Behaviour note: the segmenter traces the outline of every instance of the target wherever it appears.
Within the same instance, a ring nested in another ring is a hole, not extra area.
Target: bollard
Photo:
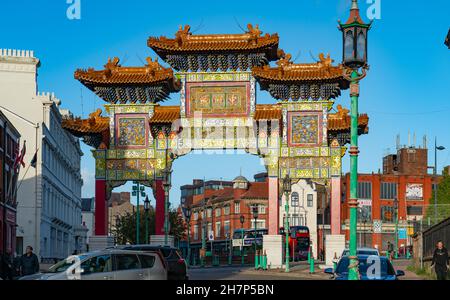
[[[259,250],[256,250],[255,253],[255,270],[258,270],[259,266]]]
[[[311,250],[309,255],[310,257],[310,274],[314,274],[315,270],[314,269],[314,258],[311,252],[312,252]]]
[[[263,260],[263,270],[267,270],[268,269],[267,266],[267,255],[265,250],[264,249]]]

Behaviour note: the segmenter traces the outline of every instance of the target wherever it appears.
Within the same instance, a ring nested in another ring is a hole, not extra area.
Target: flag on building
[[[34,168],[36,168],[37,160],[37,151],[36,151],[30,163],[30,165]]]

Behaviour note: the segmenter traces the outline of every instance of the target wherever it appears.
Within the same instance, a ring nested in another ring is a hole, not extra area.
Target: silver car
[[[167,268],[163,259],[159,253],[108,249],[107,250],[97,251],[79,255],[70,256],[49,268],[48,272],[21,277],[20,280],[167,280]]]

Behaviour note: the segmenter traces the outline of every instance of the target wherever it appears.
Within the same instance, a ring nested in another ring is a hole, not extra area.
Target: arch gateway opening
[[[288,174],[294,185],[304,179],[326,186],[330,190],[331,234],[340,234],[340,190],[341,160],[350,138],[350,117],[347,109],[337,106],[337,112],[332,113],[334,99],[340,95],[341,90],[350,88],[342,65],[334,65],[329,55],[320,54],[316,63],[292,63],[291,55],[278,48],[279,38],[277,34],[263,34],[257,26],[249,24],[247,32],[240,34],[192,34],[188,25],[179,29],[172,38],[151,36],[146,44],[171,67],[166,68],[160,65],[157,59],[147,58],[147,64],[139,67],[122,66],[117,58],[109,59],[102,70],[80,69],[75,72],[75,78],[106,102],[105,109],[91,113],[87,119],[71,118],[63,120],[63,127],[92,147],[95,160],[96,190],[95,236],[101,241],[107,241],[107,200],[113,188],[127,181],[138,181],[152,188],[156,199],[156,235],[163,235],[166,200],[163,183],[165,170],[171,170],[173,161],[195,150],[230,149],[241,149],[262,158],[269,177],[268,226],[269,236],[278,236],[280,227],[280,208],[282,193],[282,180]],[[261,90],[269,92],[274,100],[272,104],[257,104],[257,81]],[[180,104],[175,106],[162,105],[171,93],[180,93]],[[359,134],[368,133],[368,115],[359,115]]]

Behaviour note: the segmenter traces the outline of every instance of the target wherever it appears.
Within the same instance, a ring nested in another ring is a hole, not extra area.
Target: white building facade
[[[37,70],[40,64],[39,60],[34,55],[32,51],[10,50],[0,50],[0,108],[11,120],[21,133],[22,137],[26,142],[25,168],[21,168],[19,176],[22,180],[17,193],[18,206],[17,211],[17,252],[22,252],[27,245],[31,245],[37,255],[45,261],[62,258],[74,252],[85,240],[85,230],[82,225],[81,216],[81,189],[83,182],[81,177],[80,166],[82,153],[78,139],[74,137],[61,128],[61,121],[64,115],[70,115],[69,111],[60,108],[61,101],[52,94],[37,92]],[[30,165],[36,152],[36,167]]]
[[[320,185],[310,180],[300,180],[296,183],[292,184],[289,202],[289,212],[288,217],[290,226],[306,226],[309,228],[311,243],[312,241],[313,256],[317,259],[318,255],[318,251],[317,247],[318,243],[317,218],[317,207],[318,200],[321,201],[322,194],[317,192]],[[285,217],[286,216],[285,209],[286,199],[285,194],[283,194],[279,217],[280,223],[280,227],[284,227]]]

